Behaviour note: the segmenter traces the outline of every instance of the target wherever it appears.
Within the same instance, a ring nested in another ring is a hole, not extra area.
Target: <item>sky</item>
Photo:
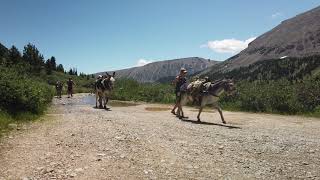
[[[232,56],[247,47],[247,44],[260,35],[272,29],[284,20],[316,7],[320,5],[320,0],[267,0],[263,1],[255,0],[53,0],[0,0],[0,42],[7,47],[14,45],[21,51],[26,44],[33,43],[46,58],[56,57],[58,63],[63,64],[66,69],[76,67],[78,72],[91,73],[114,70],[143,65],[150,62],[188,57],[199,57],[222,61]]]

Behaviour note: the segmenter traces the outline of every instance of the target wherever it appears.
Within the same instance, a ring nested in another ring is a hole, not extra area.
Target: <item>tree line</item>
[[[26,72],[38,75],[42,72],[40,71],[45,71],[48,75],[52,74],[53,71],[64,73],[70,75],[72,75],[84,77],[88,76],[89,77],[90,76],[82,72],[78,74],[78,72],[76,68],[71,68],[67,71],[62,64],[57,64],[56,58],[52,55],[49,59],[45,60],[43,55],[38,50],[35,45],[34,45],[30,43],[23,47],[24,48],[22,54],[14,45],[9,49],[8,49],[0,43],[0,64],[1,66],[13,68],[23,70]]]

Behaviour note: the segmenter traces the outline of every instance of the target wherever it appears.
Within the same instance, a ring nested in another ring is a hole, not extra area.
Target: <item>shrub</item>
[[[27,111],[38,114],[43,112],[46,106],[52,99],[54,93],[53,88],[46,84],[38,81],[36,81],[23,75],[19,74],[13,69],[4,68],[0,68],[0,106],[3,110],[7,111],[11,114],[15,114],[21,112],[27,112]]]
[[[170,85],[166,84],[162,84],[158,83],[154,84],[148,83],[138,83],[137,81],[130,79],[117,79],[115,84],[115,88],[112,94],[112,99],[122,100],[133,101],[157,102],[164,103],[170,103],[174,102],[174,98],[173,89]]]
[[[320,105],[320,92],[319,90],[320,84],[318,80],[312,79],[300,82],[299,84],[290,82],[290,81],[283,79],[275,81],[255,81],[251,82],[247,81],[241,81],[237,83],[237,93],[231,96],[224,96],[220,99],[220,103],[225,107],[232,109],[243,110],[247,111],[260,112],[283,113],[293,114],[302,113],[306,113],[315,111],[315,108]]]

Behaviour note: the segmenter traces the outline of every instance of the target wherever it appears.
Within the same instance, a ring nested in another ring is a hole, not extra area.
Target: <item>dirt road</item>
[[[189,116],[189,120],[182,121],[174,117],[170,112],[167,105],[145,104],[119,107],[118,104],[114,104],[110,111],[93,108],[92,103],[86,95],[80,94],[73,98],[54,99],[52,108],[44,118],[45,120],[25,125],[18,131],[14,131],[0,141],[0,179],[162,179],[296,179],[301,178],[320,179],[320,120],[315,118],[232,112],[224,112],[227,124],[222,124],[218,113],[206,112],[202,114],[202,123],[196,123],[196,112],[191,108],[187,108],[185,113]]]

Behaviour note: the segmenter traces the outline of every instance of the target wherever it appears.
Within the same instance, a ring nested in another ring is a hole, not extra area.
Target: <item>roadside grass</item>
[[[8,131],[8,126],[9,124],[14,122],[13,118],[7,113],[6,113],[2,111],[0,111],[0,137],[5,133]]]
[[[9,125],[16,125],[17,127],[24,123],[34,121],[39,119],[43,114],[37,114],[29,112],[22,112],[12,115],[6,112],[2,111],[0,111],[0,138],[4,134],[14,129]]]

